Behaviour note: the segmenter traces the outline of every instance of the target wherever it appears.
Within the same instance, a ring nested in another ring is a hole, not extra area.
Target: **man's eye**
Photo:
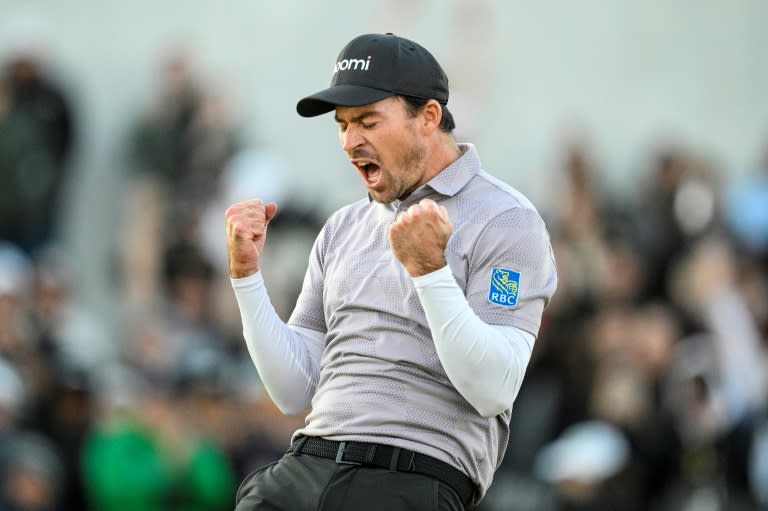
[[[365,129],[371,129],[376,126],[377,123],[375,122],[371,123],[362,123],[361,126]]]
[[[343,133],[345,130],[346,132],[347,125],[345,124],[339,124],[338,127],[339,131]]]

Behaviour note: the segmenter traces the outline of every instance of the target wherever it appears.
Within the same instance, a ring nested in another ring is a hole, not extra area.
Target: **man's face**
[[[417,128],[420,116],[411,117],[406,109],[404,102],[398,97],[391,97],[371,104],[358,107],[337,107],[335,118],[338,124],[341,145],[362,178],[372,198],[380,203],[387,203],[407,197],[411,192],[426,181],[424,161],[426,150],[425,141]]]

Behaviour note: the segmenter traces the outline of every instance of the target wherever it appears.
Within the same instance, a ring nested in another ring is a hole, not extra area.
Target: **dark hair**
[[[405,103],[407,112],[412,116],[415,116],[418,111],[429,101],[428,99],[410,96],[401,96]],[[455,122],[451,113],[445,104],[440,103],[442,114],[441,121],[439,127],[441,131],[451,134],[455,127]]]

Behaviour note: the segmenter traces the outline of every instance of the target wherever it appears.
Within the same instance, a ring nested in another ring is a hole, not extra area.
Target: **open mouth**
[[[369,188],[376,186],[379,182],[381,178],[381,170],[379,165],[369,160],[357,160],[352,162],[357,169],[366,185]]]

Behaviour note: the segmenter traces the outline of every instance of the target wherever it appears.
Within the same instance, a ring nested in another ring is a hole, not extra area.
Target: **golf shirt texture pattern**
[[[522,194],[482,170],[478,153],[471,144],[459,144],[463,155],[403,201],[383,204],[365,198],[333,213],[315,240],[300,296],[288,324],[325,332],[325,347],[320,364],[320,377],[305,426],[296,433],[335,440],[372,442],[410,449],[439,459],[463,471],[477,484],[482,496],[487,489],[507,447],[511,408],[492,418],[483,418],[452,386],[436,353],[430,330],[412,279],[389,248],[387,229],[398,213],[428,197],[446,208],[454,229],[446,249],[446,261],[475,314],[487,324],[513,326],[537,335],[543,309],[556,288],[557,277],[549,237],[541,216]]]

